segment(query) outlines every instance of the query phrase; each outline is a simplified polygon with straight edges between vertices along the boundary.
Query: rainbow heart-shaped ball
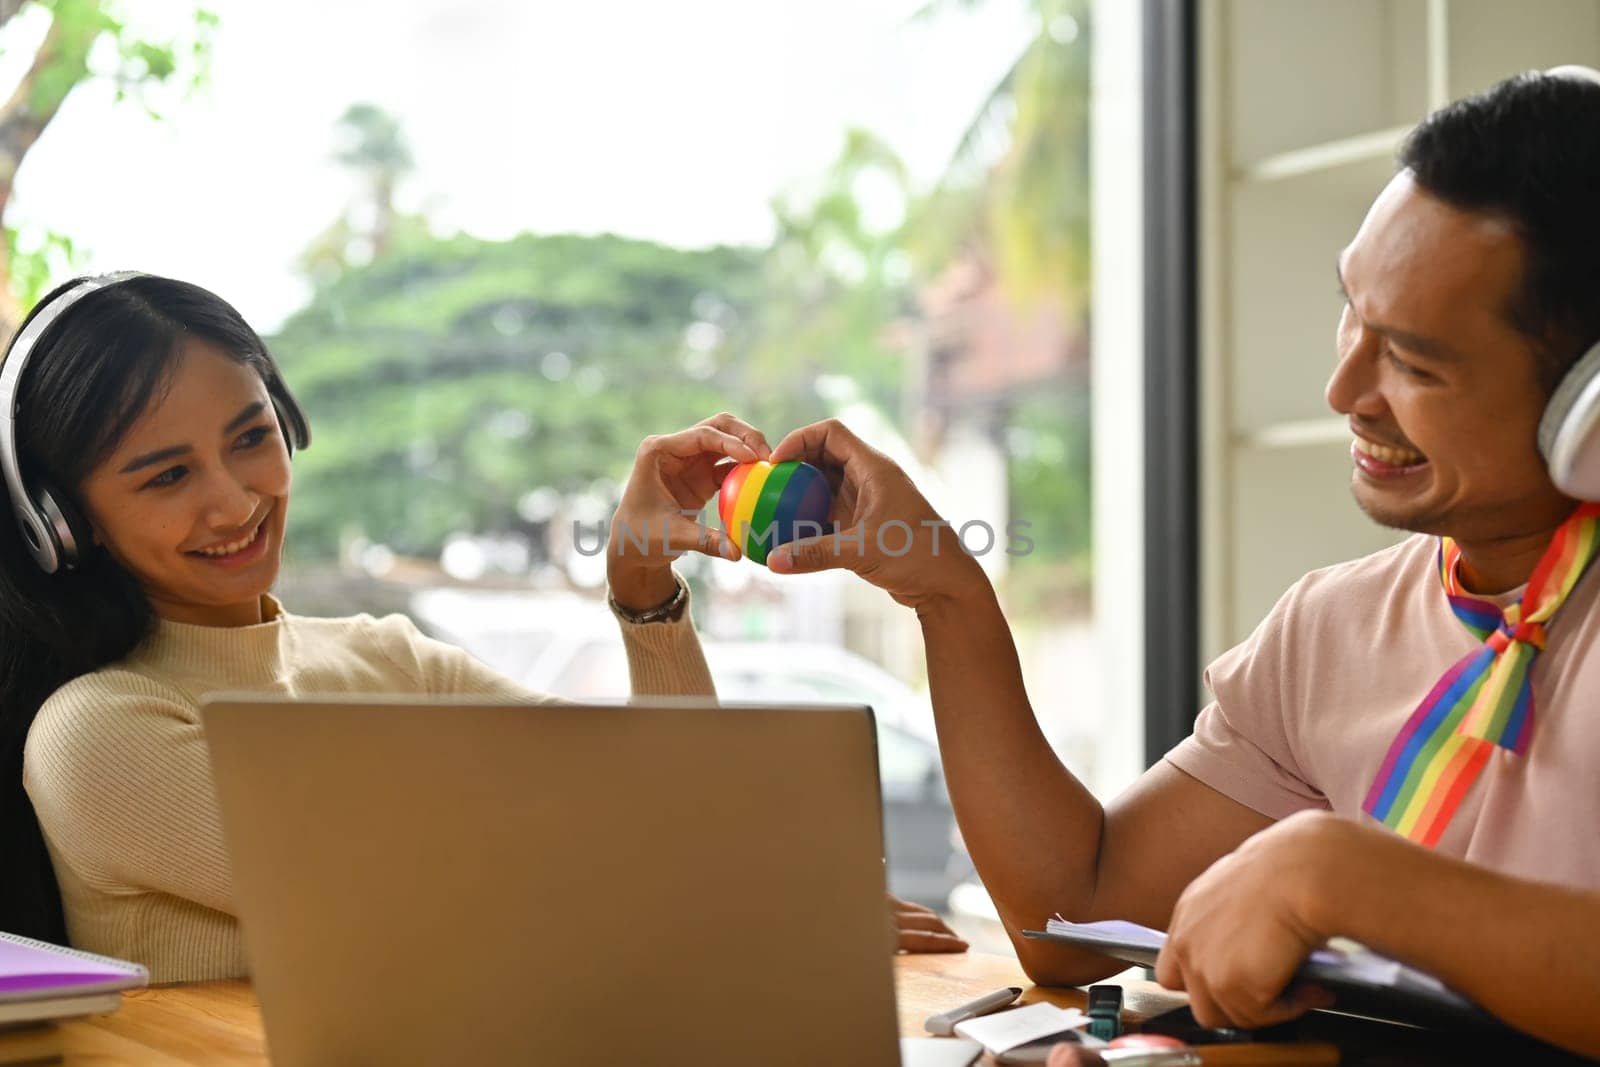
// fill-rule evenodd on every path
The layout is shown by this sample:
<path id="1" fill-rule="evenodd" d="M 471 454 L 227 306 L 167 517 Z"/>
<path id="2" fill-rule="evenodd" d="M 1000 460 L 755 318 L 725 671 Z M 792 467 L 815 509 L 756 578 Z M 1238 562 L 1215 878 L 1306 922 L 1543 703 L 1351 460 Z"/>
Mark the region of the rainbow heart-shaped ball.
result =
<path id="1" fill-rule="evenodd" d="M 815 536 L 827 531 L 832 492 L 821 470 L 804 462 L 792 461 L 776 464 L 760 461 L 737 465 L 726 475 L 719 492 L 718 509 L 722 527 L 750 560 L 764 565 L 771 549 L 802 537 Z"/>

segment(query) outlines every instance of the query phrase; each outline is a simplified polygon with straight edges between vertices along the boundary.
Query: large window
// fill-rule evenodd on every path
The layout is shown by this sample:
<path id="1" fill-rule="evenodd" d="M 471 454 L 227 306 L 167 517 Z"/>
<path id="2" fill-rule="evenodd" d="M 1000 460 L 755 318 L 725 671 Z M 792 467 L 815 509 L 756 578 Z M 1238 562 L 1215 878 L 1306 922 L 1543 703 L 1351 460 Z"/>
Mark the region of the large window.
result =
<path id="1" fill-rule="evenodd" d="M 822 0 L 804 5 L 726 0 L 587 6 L 432 0 L 381 6 L 336 0 L 149 5 L 37 0 L 0 19 L 0 74 L 44 119 L 37 142 L 0 142 L 18 178 L 4 192 L 6 328 L 46 288 L 75 272 L 135 268 L 196 280 L 234 302 L 268 340 L 314 424 L 313 446 L 298 456 L 282 599 L 305 614 L 401 611 L 527 684 L 576 698 L 626 695 L 620 640 L 603 603 L 604 561 L 593 552 L 640 438 L 731 409 L 777 439 L 794 426 L 835 415 L 899 460 L 948 518 L 1000 532 L 981 560 L 1003 594 L 1040 721 L 1068 763 L 1103 793 L 1131 778 L 1138 711 L 1104 673 L 1136 655 L 1107 656 L 1095 615 L 1090 308 L 1127 315 L 1091 290 L 1090 91 L 1095 15 L 1086 0 Z M 880 716 L 892 887 L 941 908 L 971 875 L 943 793 L 916 621 L 881 593 L 841 573 L 781 580 L 753 564 L 684 559 L 713 672 L 727 698 L 870 701 Z M 981 914 L 982 893 L 969 883 L 956 903 Z M 1132 205 L 1126 175 L 1095 168 Z M 1136 458 L 1137 410 L 1123 437 Z"/>

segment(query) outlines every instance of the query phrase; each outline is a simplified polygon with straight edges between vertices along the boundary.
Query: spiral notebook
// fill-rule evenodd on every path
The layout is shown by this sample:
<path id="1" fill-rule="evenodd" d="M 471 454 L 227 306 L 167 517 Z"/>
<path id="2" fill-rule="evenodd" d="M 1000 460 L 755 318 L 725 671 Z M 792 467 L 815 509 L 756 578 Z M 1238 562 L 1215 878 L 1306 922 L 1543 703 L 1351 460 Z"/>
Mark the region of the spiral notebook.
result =
<path id="1" fill-rule="evenodd" d="M 1322 985 L 1336 996 L 1335 1011 L 1428 1026 L 1497 1028 L 1504 1025 L 1434 977 L 1350 942 L 1340 940 L 1313 952 L 1299 970 L 1298 977 Z M 1025 938 L 1057 941 L 1132 963 L 1153 966 L 1167 936 L 1164 932 L 1120 920 L 1074 923 L 1057 916 L 1047 922 L 1045 931 L 1024 931 Z"/>
<path id="2" fill-rule="evenodd" d="M 149 980 L 146 968 L 138 964 L 63 947 L 11 934 L 0 932 L 0 1005 L 39 1000 L 55 1000 L 115 993 L 145 986 Z"/>

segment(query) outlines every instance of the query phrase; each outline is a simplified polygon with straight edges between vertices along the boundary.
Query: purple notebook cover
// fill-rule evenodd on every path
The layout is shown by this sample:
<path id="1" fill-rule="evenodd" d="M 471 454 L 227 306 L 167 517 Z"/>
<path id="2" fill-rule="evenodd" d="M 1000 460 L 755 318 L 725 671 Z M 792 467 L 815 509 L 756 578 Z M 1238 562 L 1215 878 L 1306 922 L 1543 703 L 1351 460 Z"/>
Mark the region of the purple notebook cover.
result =
<path id="1" fill-rule="evenodd" d="M 142 986 L 146 980 L 144 969 L 133 964 L 119 964 L 55 949 L 0 938 L 0 999 L 22 999 L 31 994 L 47 994 L 53 996 L 68 996 Z"/>

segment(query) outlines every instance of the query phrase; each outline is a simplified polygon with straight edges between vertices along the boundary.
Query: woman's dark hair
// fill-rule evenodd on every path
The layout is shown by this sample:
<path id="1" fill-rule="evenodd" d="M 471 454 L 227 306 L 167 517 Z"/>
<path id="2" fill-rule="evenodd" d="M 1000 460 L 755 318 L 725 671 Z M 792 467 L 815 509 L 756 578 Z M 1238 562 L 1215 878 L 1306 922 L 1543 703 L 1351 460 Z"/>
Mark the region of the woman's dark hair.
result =
<path id="1" fill-rule="evenodd" d="M 278 411 L 286 441 L 304 445 L 310 430 L 259 336 L 230 304 L 199 286 L 160 277 L 137 276 L 86 294 L 43 333 L 28 357 L 17 391 L 16 443 L 26 484 L 42 477 L 76 504 L 84 477 L 109 455 L 158 393 L 165 390 L 187 337 L 204 340 L 258 371 Z M 22 784 L 23 746 L 41 704 L 65 682 L 123 658 L 154 628 L 154 613 L 134 578 L 100 548 L 84 545 L 78 570 L 49 576 L 35 565 L 14 516 L 8 490 L 0 487 L 0 695 L 0 929 L 64 943 L 66 938 L 61 900 L 37 820 Z M 29 318 L 81 280 L 76 278 L 51 292 L 31 311 Z"/>
<path id="2" fill-rule="evenodd" d="M 1527 73 L 1504 80 L 1481 94 L 1452 103 L 1429 116 L 1408 136 L 1398 158 L 1424 190 L 1459 209 L 1506 218 L 1516 229 L 1525 247 L 1526 263 L 1522 289 L 1507 312 L 1511 322 L 1538 345 L 1542 382 L 1551 391 L 1579 355 L 1600 338 L 1600 84 L 1577 76 Z"/>

